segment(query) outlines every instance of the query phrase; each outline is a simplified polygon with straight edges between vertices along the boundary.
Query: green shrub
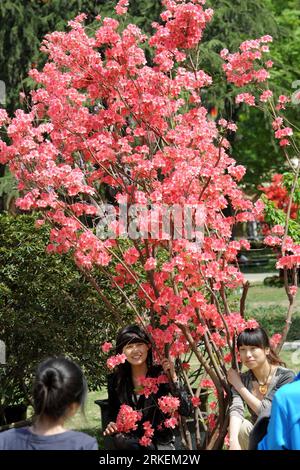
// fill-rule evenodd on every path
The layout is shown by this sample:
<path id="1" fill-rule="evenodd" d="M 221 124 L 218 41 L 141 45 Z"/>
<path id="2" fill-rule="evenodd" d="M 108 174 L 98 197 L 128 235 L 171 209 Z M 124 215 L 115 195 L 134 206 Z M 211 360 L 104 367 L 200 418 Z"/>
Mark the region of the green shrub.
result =
<path id="1" fill-rule="evenodd" d="M 269 305 L 271 306 L 262 306 L 258 308 L 248 308 L 246 318 L 255 318 L 260 324 L 268 333 L 271 336 L 276 333 L 281 333 L 284 327 L 287 308 L 280 306 L 273 307 L 275 306 Z M 292 323 L 287 337 L 287 341 L 292 341 L 300 339 L 300 311 L 295 311 L 292 318 Z"/>
<path id="2" fill-rule="evenodd" d="M 0 213 L 0 339 L 4 341 L 7 349 L 7 365 L 0 368 L 0 406 L 29 401 L 32 375 L 37 364 L 47 356 L 58 355 L 69 355 L 81 365 L 87 377 L 90 390 L 96 390 L 105 383 L 106 377 L 105 357 L 100 352 L 100 346 L 106 340 L 114 337 L 118 325 L 94 289 L 76 268 L 69 256 L 48 255 L 45 250 L 49 234 L 46 226 L 36 231 L 34 224 L 36 216 L 26 215 L 11 216 Z M 98 277 L 98 281 L 106 294 L 114 302 L 121 300 L 111 298 L 115 293 L 107 283 Z"/>

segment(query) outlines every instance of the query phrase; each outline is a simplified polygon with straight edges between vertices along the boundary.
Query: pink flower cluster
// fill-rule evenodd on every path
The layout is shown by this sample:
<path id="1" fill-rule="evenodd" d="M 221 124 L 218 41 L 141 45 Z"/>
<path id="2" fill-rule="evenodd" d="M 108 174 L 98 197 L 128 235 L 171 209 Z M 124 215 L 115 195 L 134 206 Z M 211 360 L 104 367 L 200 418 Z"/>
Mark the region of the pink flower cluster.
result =
<path id="1" fill-rule="evenodd" d="M 293 136 L 293 132 L 292 128 L 288 127 L 280 127 L 279 120 L 281 118 L 279 118 L 273 122 L 274 126 L 273 127 L 278 125 L 278 127 L 276 131 L 275 132 L 275 138 L 280 139 L 280 141 L 279 143 L 281 147 L 286 147 L 284 146 L 290 145 L 290 141 L 285 137 Z"/>
<path id="2" fill-rule="evenodd" d="M 275 225 L 271 230 L 271 234 L 266 236 L 264 240 L 264 243 L 269 246 L 277 246 L 281 247 L 282 256 L 278 260 L 276 265 L 277 269 L 285 269 L 283 268 L 291 269 L 300 266 L 300 245 L 294 242 L 290 236 L 284 236 L 284 227 L 280 225 Z M 291 292 L 295 292 L 294 289 L 295 286 L 291 286 L 290 289 L 291 294 L 295 295 Z"/>
<path id="3" fill-rule="evenodd" d="M 255 68 L 256 61 L 260 61 L 262 58 L 264 53 L 269 52 L 268 48 L 265 44 L 272 41 L 272 36 L 264 36 L 258 39 L 246 41 L 241 44 L 240 47 L 241 52 L 230 54 L 227 49 L 223 49 L 220 54 L 221 56 L 226 62 L 223 66 L 223 70 L 225 71 L 228 81 L 234 83 L 236 86 L 241 87 L 251 83 L 259 82 L 264 82 L 269 77 L 269 73 L 264 67 L 258 68 L 260 67 Z M 272 65 L 269 61 L 265 66 L 269 69 Z"/>
<path id="4" fill-rule="evenodd" d="M 174 416 L 170 417 L 172 418 L 168 418 L 163 422 L 165 423 L 163 423 L 166 428 L 170 428 L 174 429 L 178 424 L 178 418 Z"/>
<path id="5" fill-rule="evenodd" d="M 115 10 L 118 15 L 123 15 L 127 13 L 129 2 L 129 0 L 119 0 L 117 6 L 116 4 Z"/>
<path id="6" fill-rule="evenodd" d="M 139 439 L 139 443 L 141 446 L 148 447 L 152 442 L 152 438 L 154 434 L 154 430 L 152 427 L 150 422 L 148 421 L 147 421 L 143 423 L 144 435 Z"/>
<path id="7" fill-rule="evenodd" d="M 174 66 L 174 60 L 181 61 L 186 57 L 183 51 L 194 48 L 198 44 L 202 37 L 203 31 L 206 25 L 211 19 L 213 14 L 213 10 L 209 9 L 204 10 L 202 6 L 205 2 L 193 1 L 195 2 L 181 0 L 177 1 L 169 0 L 163 0 L 166 9 L 161 15 L 162 20 L 166 22 L 164 26 L 157 23 L 152 24 L 157 31 L 149 41 L 150 46 L 155 47 L 156 51 L 154 59 L 160 70 L 168 71 Z"/>
<path id="8" fill-rule="evenodd" d="M 158 403 L 159 407 L 163 413 L 173 414 L 178 410 L 180 403 L 179 398 L 172 396 L 165 396 L 158 399 Z"/>
<path id="9" fill-rule="evenodd" d="M 124 354 L 118 354 L 116 355 L 111 357 L 107 359 L 107 366 L 109 369 L 113 369 L 114 368 L 118 365 L 124 363 L 125 363 L 126 359 L 126 355 Z"/>
<path id="10" fill-rule="evenodd" d="M 298 289 L 298 287 L 294 285 L 293 285 L 289 287 L 290 294 L 294 297 L 295 296 L 296 296 Z"/>
<path id="11" fill-rule="evenodd" d="M 241 52 L 230 54 L 227 49 L 222 50 L 220 55 L 226 62 L 223 66 L 228 81 L 233 83 L 238 87 L 253 84 L 257 86 L 260 82 L 265 82 L 269 76 L 269 72 L 266 70 L 273 66 L 272 61 L 265 61 L 265 67 L 259 68 L 263 58 L 263 54 L 269 52 L 269 48 L 264 44 L 272 41 L 271 36 L 265 36 L 256 40 L 246 41 L 240 45 Z M 282 148 L 291 144 L 288 138 L 293 135 L 293 130 L 289 127 L 283 127 L 283 119 L 280 117 L 276 117 L 273 122 L 273 127 L 275 131 L 275 138 L 280 139 L 279 144 Z M 236 96 L 236 103 L 245 103 L 251 106 L 256 106 L 255 95 L 246 91 Z M 276 105 L 275 110 L 279 111 L 285 109 L 286 103 L 290 102 L 290 98 L 284 95 L 280 95 Z M 260 103 L 268 103 L 273 96 L 273 92 L 267 88 L 259 96 Z M 274 106 L 271 111 L 274 115 Z"/>
<path id="12" fill-rule="evenodd" d="M 142 417 L 142 414 L 131 407 L 127 405 L 123 404 L 122 404 L 119 411 L 116 421 L 118 432 L 125 433 L 127 433 L 133 430 L 137 430 L 138 421 L 140 421 Z"/>
<path id="13" fill-rule="evenodd" d="M 196 407 L 200 406 L 201 402 L 200 398 L 196 396 L 193 396 L 191 399 L 193 406 Z"/>
<path id="14" fill-rule="evenodd" d="M 277 333 L 278 334 L 274 334 L 270 339 L 270 343 L 273 349 L 277 349 L 276 348 L 280 342 L 282 337 L 282 335 Z"/>
<path id="15" fill-rule="evenodd" d="M 113 348 L 112 343 L 108 342 L 104 342 L 106 343 L 103 343 L 101 347 L 103 352 L 105 353 L 109 352 L 112 348 L 112 346 Z"/>
<path id="16" fill-rule="evenodd" d="M 9 118 L 7 113 L 5 109 L 0 108 L 0 127 L 9 122 Z"/>
<path id="17" fill-rule="evenodd" d="M 160 384 L 167 383 L 168 383 L 168 379 L 167 379 L 166 375 L 162 374 L 157 377 L 144 377 L 140 378 L 139 384 L 140 388 L 139 389 L 139 393 L 145 395 L 146 399 L 147 398 L 152 394 L 158 393 L 157 392 Z"/>

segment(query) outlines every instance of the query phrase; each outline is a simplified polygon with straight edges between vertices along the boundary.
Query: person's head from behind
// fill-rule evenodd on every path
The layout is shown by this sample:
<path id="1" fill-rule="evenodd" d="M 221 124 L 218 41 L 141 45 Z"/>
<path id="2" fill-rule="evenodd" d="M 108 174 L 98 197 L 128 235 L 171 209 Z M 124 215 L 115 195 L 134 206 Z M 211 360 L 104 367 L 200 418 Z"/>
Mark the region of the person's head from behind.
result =
<path id="1" fill-rule="evenodd" d="M 79 407 L 83 408 L 87 393 L 87 385 L 86 380 L 80 367 L 75 363 L 69 359 L 64 357 L 59 357 L 55 358 L 49 358 L 40 363 L 37 370 L 33 387 L 33 403 L 35 414 L 39 419 L 45 417 L 52 420 L 57 420 L 71 416 L 76 412 Z"/>
<path id="2" fill-rule="evenodd" d="M 141 327 L 137 325 L 128 325 L 120 330 L 117 335 L 116 342 L 116 354 L 126 354 L 127 362 L 132 366 L 139 365 L 146 362 L 148 367 L 152 365 L 151 341 L 149 337 L 145 331 Z"/>
<path id="3" fill-rule="evenodd" d="M 237 347 L 243 364 L 250 369 L 254 369 L 263 366 L 267 362 L 272 365 L 277 365 L 284 364 L 277 355 L 271 346 L 269 338 L 265 330 L 260 327 L 255 328 L 247 328 L 238 335 L 237 340 Z"/>

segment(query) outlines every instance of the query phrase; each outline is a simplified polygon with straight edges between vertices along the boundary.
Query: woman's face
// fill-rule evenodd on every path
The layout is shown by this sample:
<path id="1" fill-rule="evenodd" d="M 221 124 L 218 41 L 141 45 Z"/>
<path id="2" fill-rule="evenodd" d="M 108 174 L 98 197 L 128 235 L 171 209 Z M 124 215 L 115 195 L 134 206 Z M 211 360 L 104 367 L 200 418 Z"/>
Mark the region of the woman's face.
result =
<path id="1" fill-rule="evenodd" d="M 126 356 L 128 362 L 132 365 L 140 365 L 146 362 L 149 349 L 150 349 L 150 345 L 142 342 L 134 342 L 132 343 L 128 343 L 128 344 L 124 346 L 122 351 Z"/>
<path id="2" fill-rule="evenodd" d="M 269 352 L 269 348 L 263 348 L 256 346 L 249 346 L 243 345 L 239 347 L 239 352 L 242 363 L 248 368 L 250 369 L 254 369 L 263 365 L 267 359 L 267 355 Z"/>

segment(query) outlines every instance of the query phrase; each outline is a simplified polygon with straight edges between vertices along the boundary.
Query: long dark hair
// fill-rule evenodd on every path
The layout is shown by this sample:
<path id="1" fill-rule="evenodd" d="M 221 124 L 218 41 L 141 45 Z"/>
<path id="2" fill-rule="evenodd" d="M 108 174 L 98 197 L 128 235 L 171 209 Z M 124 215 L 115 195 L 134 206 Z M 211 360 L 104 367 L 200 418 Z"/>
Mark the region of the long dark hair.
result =
<path id="1" fill-rule="evenodd" d="M 130 343 L 139 343 L 141 342 L 146 344 L 151 345 L 151 341 L 146 331 L 136 324 L 132 324 L 123 328 L 118 332 L 116 340 L 116 354 L 121 354 L 124 347 L 125 346 Z M 127 397 L 129 390 L 133 388 L 131 375 L 131 366 L 126 360 L 125 363 L 117 365 L 115 373 L 117 377 L 117 391 L 120 396 L 121 400 L 127 401 Z M 149 347 L 147 358 L 147 365 L 148 369 L 152 369 L 153 365 L 152 349 Z"/>
<path id="2" fill-rule="evenodd" d="M 35 414 L 40 417 L 45 415 L 53 419 L 59 419 L 65 415 L 70 405 L 76 402 L 83 408 L 87 393 L 87 385 L 86 380 L 80 367 L 75 363 L 69 359 L 64 357 L 58 357 L 56 358 L 49 358 L 45 360 L 38 366 L 33 387 L 33 403 Z"/>
<path id="3" fill-rule="evenodd" d="M 271 346 L 269 338 L 265 330 L 260 327 L 252 329 L 248 328 L 243 331 L 238 335 L 237 340 L 237 347 L 239 350 L 242 345 L 249 346 L 255 346 L 264 349 L 269 348 L 270 350 L 269 354 L 267 355 L 267 359 L 270 364 L 275 365 L 280 365 L 285 366 L 285 364 L 279 357 Z"/>

